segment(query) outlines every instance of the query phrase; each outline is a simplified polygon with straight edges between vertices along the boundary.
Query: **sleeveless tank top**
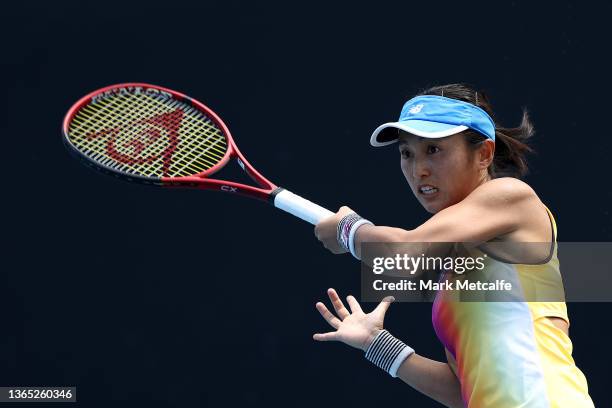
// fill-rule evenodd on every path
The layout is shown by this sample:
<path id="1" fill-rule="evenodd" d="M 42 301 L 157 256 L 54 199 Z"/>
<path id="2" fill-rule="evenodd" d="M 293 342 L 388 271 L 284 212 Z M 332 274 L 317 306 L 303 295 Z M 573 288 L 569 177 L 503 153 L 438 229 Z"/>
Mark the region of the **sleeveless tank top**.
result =
<path id="1" fill-rule="evenodd" d="M 457 293 L 441 290 L 436 293 L 432 309 L 432 321 L 436 334 L 452 358 L 448 362 L 460 381 L 462 396 L 465 406 L 470 408 L 551 407 L 593 408 L 593 403 L 588 393 L 586 378 L 576 365 L 572 357 L 572 344 L 568 336 L 545 317 L 557 317 L 569 322 L 566 305 L 564 301 L 457 301 Z M 504 270 L 506 277 L 511 271 L 521 290 L 540 291 L 563 285 L 547 283 L 547 278 L 561 279 L 556 243 L 557 229 L 554 218 L 547 208 L 553 231 L 552 253 L 546 263 L 536 264 L 510 264 L 488 256 L 485 265 L 485 273 L 495 270 Z M 459 278 L 453 271 L 441 272 L 440 281 L 449 281 L 469 278 L 469 271 Z M 478 248 L 470 251 L 471 256 L 484 255 Z"/>

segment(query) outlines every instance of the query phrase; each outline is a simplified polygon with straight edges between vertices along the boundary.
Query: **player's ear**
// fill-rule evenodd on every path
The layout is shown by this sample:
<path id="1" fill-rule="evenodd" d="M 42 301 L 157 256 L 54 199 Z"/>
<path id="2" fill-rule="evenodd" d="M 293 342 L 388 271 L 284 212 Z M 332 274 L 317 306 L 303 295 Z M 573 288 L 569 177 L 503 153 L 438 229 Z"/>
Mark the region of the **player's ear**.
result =
<path id="1" fill-rule="evenodd" d="M 482 142 L 478 151 L 478 159 L 479 163 L 482 168 L 488 168 L 492 162 L 494 158 L 495 146 L 495 142 L 489 139 L 487 139 Z"/>

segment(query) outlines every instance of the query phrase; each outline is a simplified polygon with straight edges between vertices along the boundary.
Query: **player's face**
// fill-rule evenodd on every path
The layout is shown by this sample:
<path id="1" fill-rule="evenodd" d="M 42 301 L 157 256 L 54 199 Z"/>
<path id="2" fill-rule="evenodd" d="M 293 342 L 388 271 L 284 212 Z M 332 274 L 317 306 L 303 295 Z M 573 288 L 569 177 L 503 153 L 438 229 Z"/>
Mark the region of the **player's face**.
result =
<path id="1" fill-rule="evenodd" d="M 461 201 L 482 182 L 482 171 L 478 164 L 476 151 L 469 149 L 463 135 L 459 134 L 437 139 L 431 139 L 419 137 L 400 131 L 399 146 L 401 157 L 401 169 L 414 194 L 426 210 L 432 214 Z"/>

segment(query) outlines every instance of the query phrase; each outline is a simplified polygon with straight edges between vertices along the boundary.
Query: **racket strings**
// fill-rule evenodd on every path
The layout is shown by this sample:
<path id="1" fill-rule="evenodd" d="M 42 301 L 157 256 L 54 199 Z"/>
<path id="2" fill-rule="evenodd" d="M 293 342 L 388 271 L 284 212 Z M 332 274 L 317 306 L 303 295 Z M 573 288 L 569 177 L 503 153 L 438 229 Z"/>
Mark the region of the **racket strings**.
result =
<path id="1" fill-rule="evenodd" d="M 156 144 L 151 144 L 148 148 L 152 157 L 156 157 L 161 153 L 161 149 L 164 145 L 164 143 L 158 143 Z M 131 126 L 133 133 L 137 134 L 141 134 L 150 124 L 146 123 L 136 123 Z M 176 127 L 176 122 L 171 118 L 166 117 L 166 122 L 165 124 L 167 128 L 172 128 Z M 109 165 L 109 162 L 113 162 L 115 158 L 112 154 L 111 157 L 106 156 L 106 158 L 103 154 L 104 160 L 101 162 L 104 164 Z M 115 157 L 122 154 L 129 153 L 124 151 L 125 149 L 118 148 Z M 155 116 L 150 112 L 145 112 L 144 115 L 140 112 L 142 116 Z M 176 104 L 176 101 L 172 101 L 174 102 L 167 107 L 174 108 Z M 109 109 L 104 109 L 105 113 L 111 115 L 115 112 L 109 112 Z M 128 117 L 127 120 L 129 121 L 133 121 L 134 117 Z M 118 118 L 115 117 L 111 120 L 117 121 Z M 138 162 L 142 165 L 142 160 Z M 134 146 L 127 146 L 132 148 L 136 146 Z M 164 142 L 164 140 L 162 137 L 161 141 Z M 114 148 L 117 144 L 113 144 Z M 212 164 L 209 161 L 208 165 Z M 97 119 L 95 116 L 93 119 Z M 121 143 L 118 144 L 120 147 Z M 187 155 L 189 152 L 187 150 Z M 171 111 L 171 109 L 168 110 Z M 134 139 L 131 140 L 134 141 Z"/>
<path id="2" fill-rule="evenodd" d="M 142 123 L 136 125 L 132 125 L 132 129 L 134 133 L 139 134 L 145 129 L 148 124 Z M 158 143 L 159 144 L 154 144 L 149 147 L 150 150 L 154 150 L 152 154 L 155 154 L 159 155 L 161 147 L 165 145 L 162 143 Z M 183 149 L 185 158 L 193 154 L 202 153 L 197 151 L 197 144 L 195 144 L 196 149 Z M 215 165 L 213 164 L 218 161 L 221 155 L 217 154 L 212 160 L 204 160 L 207 166 Z M 137 112 L 140 114 L 135 117 L 142 116 L 153 116 L 153 114 L 157 112 L 151 112 L 148 110 L 144 112 Z M 171 109 L 165 109 L 169 112 L 179 104 L 177 101 L 172 101 L 167 107 Z M 175 126 L 174 120 L 169 120 L 171 121 L 166 121 L 166 125 L 171 128 Z M 189 171 L 194 171 L 198 172 L 199 168 L 193 169 L 186 166 L 182 166 Z M 129 122 L 134 120 L 136 118 L 127 116 L 126 120 Z M 191 157 L 191 162 L 193 163 L 197 157 Z M 105 112 L 112 115 L 113 112 L 110 112 L 106 109 L 104 109 Z M 192 108 L 186 107 L 191 113 L 193 110 Z M 116 117 L 111 120 L 117 121 Z M 135 110 L 130 112 L 136 112 Z M 97 119 L 95 116 L 93 119 Z M 163 143 L 164 139 L 161 139 Z M 215 156 L 214 154 L 211 156 Z"/>
<path id="3" fill-rule="evenodd" d="M 157 95 L 120 93 L 104 98 L 82 107 L 73 118 L 69 127 L 69 138 L 75 147 L 90 158 L 101 164 L 116 170 L 148 177 L 176 177 L 197 174 L 210 168 L 222 160 L 227 150 L 227 142 L 220 128 L 200 111 L 180 101 Z"/>

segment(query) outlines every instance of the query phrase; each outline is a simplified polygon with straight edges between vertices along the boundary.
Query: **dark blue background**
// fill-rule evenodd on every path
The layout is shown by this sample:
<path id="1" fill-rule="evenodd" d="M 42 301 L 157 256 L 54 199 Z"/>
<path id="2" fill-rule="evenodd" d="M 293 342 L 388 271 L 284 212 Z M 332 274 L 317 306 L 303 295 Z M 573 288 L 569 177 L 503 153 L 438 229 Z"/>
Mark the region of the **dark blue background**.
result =
<path id="1" fill-rule="evenodd" d="M 167 190 L 128 184 L 91 172 L 69 156 L 61 144 L 60 123 L 68 107 L 85 93 L 116 82 L 149 82 L 182 91 L 208 104 L 226 121 L 245 156 L 272 181 L 331 209 L 346 204 L 379 224 L 413 228 L 427 218 L 404 182 L 395 148 L 375 150 L 368 145 L 369 133 L 379 124 L 396 118 L 404 100 L 424 86 L 463 81 L 489 92 L 503 125 L 517 125 L 523 105 L 530 110 L 537 130 L 528 181 L 557 217 L 560 241 L 610 241 L 612 237 L 610 171 L 610 110 L 609 17 L 612 7 L 564 1 L 535 5 L 527 1 L 469 2 L 269 2 L 209 1 L 187 2 L 38 2 L 3 9 L 1 66 L 4 90 L 0 128 L 5 141 L 4 184 L 3 272 L 0 293 L 3 326 L 0 332 L 0 385 L 77 385 L 79 401 L 85 406 L 350 406 L 396 403 L 419 408 L 439 405 L 366 363 L 361 353 L 344 345 L 312 342 L 311 333 L 327 329 L 314 307 L 329 287 L 359 295 L 359 264 L 347 256 L 332 256 L 315 241 L 311 226 L 264 204 L 208 192 Z M 575 360 L 586 376 L 596 405 L 608 406 L 610 304 L 568 304 Z M 443 349 L 431 329 L 430 304 L 395 304 L 388 313 L 387 327 L 425 356 L 443 360 Z"/>

